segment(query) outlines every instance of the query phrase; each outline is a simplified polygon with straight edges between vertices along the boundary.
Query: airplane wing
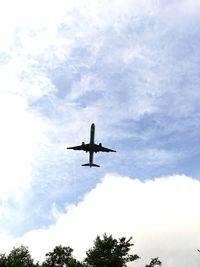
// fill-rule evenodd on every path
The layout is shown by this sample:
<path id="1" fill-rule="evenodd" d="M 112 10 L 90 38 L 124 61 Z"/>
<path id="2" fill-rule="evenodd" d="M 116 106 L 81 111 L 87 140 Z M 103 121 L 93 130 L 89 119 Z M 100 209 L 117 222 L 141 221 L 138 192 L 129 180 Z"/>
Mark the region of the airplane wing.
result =
<path id="1" fill-rule="evenodd" d="M 95 145 L 95 152 L 115 152 L 117 151 L 104 147 L 100 144 L 99 145 L 95 144 L 94 147 Z"/>
<path id="2" fill-rule="evenodd" d="M 80 150 L 82 150 L 88 152 L 89 150 L 89 144 L 84 144 L 83 142 L 83 144 L 79 146 L 69 147 L 66 149 Z"/>

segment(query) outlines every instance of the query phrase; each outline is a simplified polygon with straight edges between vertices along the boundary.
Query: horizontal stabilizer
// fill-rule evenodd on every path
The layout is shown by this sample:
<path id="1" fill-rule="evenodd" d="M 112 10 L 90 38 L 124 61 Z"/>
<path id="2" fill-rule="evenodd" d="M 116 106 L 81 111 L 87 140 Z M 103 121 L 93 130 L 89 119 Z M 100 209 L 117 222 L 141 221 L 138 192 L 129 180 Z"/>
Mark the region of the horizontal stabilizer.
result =
<path id="1" fill-rule="evenodd" d="M 82 164 L 82 166 L 96 167 L 101 167 L 98 165 L 93 163 L 91 166 L 88 162 L 87 164 Z"/>
<path id="2" fill-rule="evenodd" d="M 96 167 L 100 167 L 100 166 L 96 164 L 92 164 L 92 166 Z"/>

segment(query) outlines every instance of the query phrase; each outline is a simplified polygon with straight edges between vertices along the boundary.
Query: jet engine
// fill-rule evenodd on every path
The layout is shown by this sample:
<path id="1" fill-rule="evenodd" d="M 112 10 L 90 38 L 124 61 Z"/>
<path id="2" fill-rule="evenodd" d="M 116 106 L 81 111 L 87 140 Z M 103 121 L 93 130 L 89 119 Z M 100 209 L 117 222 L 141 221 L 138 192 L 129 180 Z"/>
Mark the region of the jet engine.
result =
<path id="1" fill-rule="evenodd" d="M 102 143 L 99 143 L 99 147 L 102 147 Z"/>
<path id="2" fill-rule="evenodd" d="M 85 146 L 85 142 L 82 142 L 82 146 L 81 144 L 83 150 L 86 152 L 88 152 L 87 148 L 83 147 Z"/>

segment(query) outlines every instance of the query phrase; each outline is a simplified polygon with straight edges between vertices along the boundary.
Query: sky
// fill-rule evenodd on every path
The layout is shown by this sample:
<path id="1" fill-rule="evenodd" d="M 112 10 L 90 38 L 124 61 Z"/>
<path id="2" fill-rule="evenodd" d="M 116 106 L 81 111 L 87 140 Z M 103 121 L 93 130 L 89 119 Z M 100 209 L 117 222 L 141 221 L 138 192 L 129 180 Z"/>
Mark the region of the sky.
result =
<path id="1" fill-rule="evenodd" d="M 77 259 L 84 260 L 85 252 L 92 246 L 96 235 L 111 234 L 115 237 L 133 236 L 133 252 L 142 258 L 129 266 L 143 266 L 150 262 L 150 258 L 159 257 L 165 267 L 199 267 L 200 255 L 197 250 L 200 246 L 199 230 L 200 226 L 199 204 L 200 200 L 200 171 L 199 167 L 200 153 L 199 135 L 200 129 L 200 29 L 200 2 L 195 0 L 100 0 L 59 0 L 45 1 L 34 0 L 0 1 L 0 163 L 0 252 L 8 252 L 14 246 L 27 245 L 36 260 L 43 260 L 46 253 L 50 251 L 57 245 L 71 246 Z M 96 143 L 101 143 L 107 147 L 117 150 L 117 153 L 103 153 L 95 154 L 94 161 L 101 168 L 87 168 L 80 165 L 88 162 L 88 153 L 66 150 L 66 147 L 88 143 L 91 123 L 96 124 Z"/>

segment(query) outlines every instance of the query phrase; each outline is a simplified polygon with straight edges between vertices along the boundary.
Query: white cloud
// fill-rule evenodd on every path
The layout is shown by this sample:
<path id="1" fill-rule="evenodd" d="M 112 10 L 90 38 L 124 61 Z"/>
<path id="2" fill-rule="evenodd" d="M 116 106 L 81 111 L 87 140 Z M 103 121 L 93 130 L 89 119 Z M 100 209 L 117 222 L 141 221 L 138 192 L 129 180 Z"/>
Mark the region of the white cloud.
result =
<path id="1" fill-rule="evenodd" d="M 71 84 L 66 84 L 66 99 L 61 103 L 56 103 L 55 110 L 59 109 L 58 105 L 65 107 L 67 102 L 81 102 L 82 97 L 87 98 L 90 91 L 99 92 L 95 106 L 93 117 L 97 122 L 104 120 L 104 124 L 109 124 L 110 121 L 117 123 L 125 119 L 137 119 L 146 113 L 152 114 L 166 108 L 162 102 L 162 98 L 166 104 L 170 103 L 170 114 L 190 111 L 189 107 L 193 107 L 194 99 L 185 103 L 183 99 L 175 96 L 174 84 L 172 90 L 170 84 L 163 86 L 174 73 L 175 61 L 171 62 L 171 48 L 172 41 L 167 34 L 172 34 L 177 31 L 176 27 L 185 13 L 185 6 L 189 5 L 193 11 L 194 1 L 184 1 L 174 7 L 173 12 L 178 7 L 180 17 L 169 21 L 171 25 L 167 25 L 171 13 L 170 8 L 172 4 L 166 7 L 156 0 L 148 1 L 123 1 L 119 0 L 107 2 L 89 1 L 54 1 L 50 4 L 45 1 L 41 4 L 37 1 L 28 3 L 21 0 L 15 7 L 17 11 L 13 17 L 14 24 L 19 25 L 16 32 L 17 38 L 16 46 L 12 51 L 20 57 L 26 79 L 26 90 L 30 93 L 30 97 L 50 95 L 61 89 L 53 85 L 46 72 L 48 68 L 56 72 L 59 67 L 63 68 L 63 73 L 71 72 L 74 79 Z M 68 112 L 68 108 L 63 108 L 63 112 L 58 114 L 58 120 Z M 83 106 L 81 110 L 85 114 L 90 114 L 90 109 L 86 110 Z M 192 17 L 192 11 L 187 14 L 188 20 Z M 171 101 L 166 98 L 164 94 L 176 100 Z M 80 113 L 80 109 L 76 110 L 76 104 L 73 113 Z M 162 47 L 163 38 L 167 46 Z M 74 115 L 68 119 L 74 122 Z M 80 79 L 76 77 L 75 73 L 80 75 Z M 82 74 L 82 67 L 86 73 Z M 182 94 L 186 95 L 190 98 L 186 92 Z M 82 54 L 78 55 L 80 49 Z M 177 69 L 181 69 L 178 64 Z M 64 68 L 62 64 L 66 64 Z"/>
<path id="2" fill-rule="evenodd" d="M 94 121 L 98 123 L 98 134 L 103 133 L 103 137 L 130 138 L 135 129 L 124 130 L 120 123 L 126 120 L 139 120 L 145 114 L 160 113 L 170 115 L 172 119 L 178 115 L 190 116 L 198 104 L 198 74 L 195 70 L 199 69 L 195 58 L 199 58 L 194 45 L 189 63 L 177 60 L 177 50 L 184 54 L 185 48 L 180 48 L 179 44 L 187 44 L 185 37 L 195 24 L 193 19 L 198 17 L 198 9 L 194 1 L 182 1 L 178 4 L 162 5 L 161 1 L 133 1 L 129 0 L 97 1 L 46 1 L 20 1 L 14 4 L 9 1 L 1 3 L 0 16 L 0 36 L 4 36 L 0 45 L 0 50 L 7 52 L 7 63 L 1 68 L 0 75 L 1 90 L 0 97 L 0 115 L 1 123 L 0 158 L 2 166 L 0 172 L 0 198 L 5 201 L 10 197 L 19 199 L 28 188 L 33 177 L 33 172 L 38 172 L 37 163 L 45 166 L 46 162 L 59 162 L 63 155 L 62 150 L 67 142 L 73 145 L 75 137 L 81 142 L 83 138 L 88 138 L 88 130 L 85 126 Z M 106 231 L 118 235 L 133 235 L 138 251 L 146 257 L 160 256 L 170 266 L 171 255 L 176 254 L 175 259 L 171 266 L 184 266 L 183 257 L 188 253 L 189 262 L 186 266 L 194 266 L 192 259 L 196 260 L 195 251 L 192 257 L 193 245 L 199 245 L 196 232 L 199 219 L 196 213 L 199 200 L 195 190 L 199 191 L 199 183 L 189 178 L 183 177 L 164 178 L 146 182 L 117 177 L 106 177 L 104 181 L 85 197 L 85 200 L 76 207 L 71 207 L 66 214 L 59 215 L 53 205 L 52 216 L 59 218 L 56 224 L 47 230 L 42 229 L 27 233 L 23 238 L 16 241 L 28 243 L 36 256 L 40 257 L 57 243 L 71 244 L 76 250 L 77 255 L 83 255 L 84 250 L 89 247 L 96 234 Z M 169 153 L 162 147 L 158 149 L 153 147 L 138 151 L 137 161 L 151 165 L 158 165 L 175 158 L 176 153 Z M 48 73 L 49 69 L 60 79 L 59 72 L 64 76 L 70 73 L 72 82 L 67 79 L 64 97 L 60 100 L 56 95 L 61 89 L 53 84 L 52 75 Z M 53 115 L 44 117 L 33 104 L 30 109 L 29 104 L 46 97 L 52 101 L 51 111 Z M 194 84 L 189 80 L 193 92 L 181 88 L 180 80 L 189 70 Z M 49 184 L 56 184 L 55 180 L 46 181 L 46 176 L 42 174 L 35 182 L 42 181 L 42 185 L 49 191 Z M 161 119 L 159 126 L 162 132 L 172 131 L 172 125 Z M 6 204 L 0 211 L 6 218 L 11 215 Z M 91 93 L 98 93 L 96 100 L 88 101 Z M 182 124 L 175 122 L 173 130 L 175 134 Z M 44 246 L 39 251 L 35 244 L 39 239 Z M 106 125 L 112 124 L 118 126 L 111 132 Z M 72 162 L 73 156 L 66 155 L 67 164 Z M 68 176 L 60 175 L 70 183 L 72 178 Z M 152 136 L 159 131 L 151 126 Z M 45 139 L 44 133 L 48 127 L 49 132 Z M 50 146 L 42 151 L 47 141 Z M 179 242 L 181 236 L 187 245 Z M 191 191 L 186 200 L 183 195 Z M 50 163 L 49 172 L 54 172 Z M 177 5 L 179 16 L 175 16 Z M 160 246 L 167 248 L 166 253 Z M 146 144 L 150 138 L 147 135 Z M 186 209 L 189 215 L 184 214 Z M 118 215 L 123 214 L 123 219 Z M 193 33 L 197 33 L 196 27 Z"/>
<path id="3" fill-rule="evenodd" d="M 186 12 L 185 4 L 192 5 L 191 1 L 184 1 L 179 4 L 170 5 L 166 7 L 157 1 L 134 1 L 134 3 L 129 1 L 111 1 L 108 3 L 93 1 L 87 1 L 80 3 L 74 8 L 72 13 L 68 13 L 60 31 L 60 39 L 64 48 L 69 52 L 66 56 L 66 61 L 69 65 L 66 68 L 67 71 L 73 71 L 80 74 L 80 78 L 76 78 L 66 91 L 66 102 L 74 101 L 80 104 L 82 97 L 89 98 L 88 92 L 92 90 L 100 93 L 98 100 L 94 103 L 97 111 L 94 116 L 96 120 L 104 120 L 104 124 L 111 122 L 117 123 L 125 119 L 138 119 L 146 113 L 150 114 L 163 111 L 171 115 L 174 114 L 180 115 L 190 113 L 194 103 L 194 99 L 186 89 L 180 92 L 181 77 L 190 69 L 198 69 L 193 66 L 186 65 L 182 68 L 182 62 L 178 63 L 176 56 L 179 45 L 177 41 L 180 38 L 184 38 L 190 30 L 190 25 L 193 24 L 193 13 L 188 13 L 186 24 L 182 19 Z M 96 87 L 93 83 L 87 84 L 87 91 L 82 83 L 89 77 L 95 81 Z M 171 19 L 171 14 L 176 11 L 177 7 L 180 16 Z M 172 38 L 176 34 L 181 37 Z M 79 48 L 82 54 L 78 56 Z M 189 100 L 185 103 L 185 96 Z M 64 38 L 69 44 L 69 46 L 65 43 Z M 180 50 L 184 53 L 184 47 Z M 187 26 L 188 32 L 184 31 Z M 83 69 L 86 73 L 81 73 Z M 176 82 L 172 79 L 176 77 Z M 181 93 L 184 97 L 179 97 Z M 123 108 L 126 104 L 126 110 Z M 169 8 L 173 8 L 172 12 Z"/>
<path id="4" fill-rule="evenodd" d="M 107 175 L 94 189 L 85 196 L 84 200 L 77 205 L 68 207 L 66 213 L 59 215 L 56 224 L 45 230 L 39 229 L 28 233 L 18 240 L 12 240 L 12 242 L 18 244 L 22 243 L 29 246 L 33 256 L 37 259 L 42 259 L 45 253 L 54 248 L 54 246 L 59 244 L 68 245 L 75 249 L 74 253 L 80 259 L 84 257 L 85 251 L 91 247 L 96 236 L 105 232 L 116 237 L 124 236 L 128 237 L 133 235 L 134 248 L 132 253 L 137 253 L 143 258 L 130 266 L 140 266 L 150 261 L 151 257 L 159 257 L 162 261 L 164 266 L 169 267 L 175 266 L 178 267 L 199 266 L 199 255 L 196 249 L 200 247 L 200 239 L 198 234 L 200 222 L 200 217 L 198 212 L 200 199 L 200 182 L 184 175 L 175 175 L 171 177 L 163 177 L 152 180 L 140 181 L 137 179 L 131 179 L 127 177 L 121 177 L 114 175 Z M 0 249 L 3 249 L 3 242 Z M 38 247 L 38 239 L 40 243 Z"/>
<path id="5" fill-rule="evenodd" d="M 31 166 L 32 156 L 35 148 L 38 143 L 42 137 L 43 131 L 43 127 L 41 122 L 32 114 L 25 109 L 27 108 L 26 104 L 22 98 L 16 95 L 11 94 L 1 93 L 0 96 L 0 119 L 1 123 L 0 156 L 1 165 L 0 174 L 0 198 L 6 200 L 7 198 L 12 196 L 19 197 L 22 192 L 26 189 L 30 182 L 31 178 Z M 37 128 L 40 124 L 40 130 Z"/>
<path id="6" fill-rule="evenodd" d="M 12 46 L 15 38 L 16 30 L 18 31 L 25 30 L 27 34 L 31 32 L 37 36 L 39 31 L 43 30 L 51 32 L 58 27 L 66 11 L 72 9 L 75 1 L 69 1 L 67 2 L 62 0 L 54 1 L 49 2 L 45 0 L 41 2 L 36 0 L 37 1 L 30 1 L 21 0 L 14 2 L 9 0 L 5 2 L 1 0 L 0 3 L 1 8 L 0 11 L 0 35 L 3 36 L 2 41 L 0 45 L 0 50 L 6 50 Z M 25 40 L 21 40 L 22 42 L 27 40 L 28 36 L 24 36 Z M 46 40 L 50 40 L 43 38 L 43 40 L 47 46 Z M 40 46 L 43 47 L 43 43 L 39 43 Z"/>

